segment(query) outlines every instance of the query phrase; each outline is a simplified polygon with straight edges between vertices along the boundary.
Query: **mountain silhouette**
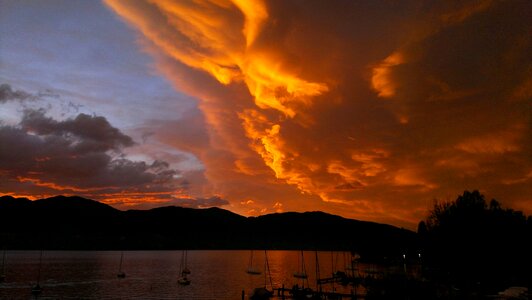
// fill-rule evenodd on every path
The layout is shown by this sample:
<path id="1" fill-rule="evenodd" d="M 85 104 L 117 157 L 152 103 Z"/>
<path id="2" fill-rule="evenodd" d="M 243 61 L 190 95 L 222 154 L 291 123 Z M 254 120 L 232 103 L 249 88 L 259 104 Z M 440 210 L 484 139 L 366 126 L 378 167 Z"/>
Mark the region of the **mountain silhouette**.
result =
<path id="1" fill-rule="evenodd" d="M 3 195 L 0 199 L 0 243 L 11 249 L 101 250 L 124 249 L 154 250 L 159 249 L 271 249 L 346 250 L 356 251 L 370 258 L 398 257 L 406 251 L 415 251 L 417 240 L 414 232 L 388 225 L 349 219 L 321 212 L 311 212 L 299 213 L 294 212 L 270 214 L 257 217 L 245 217 L 220 208 L 196 209 L 172 206 L 155 208 L 148 210 L 135 210 L 121 211 L 102 203 L 84 198 L 59 196 L 32 201 L 25 198 L 15 198 Z"/>

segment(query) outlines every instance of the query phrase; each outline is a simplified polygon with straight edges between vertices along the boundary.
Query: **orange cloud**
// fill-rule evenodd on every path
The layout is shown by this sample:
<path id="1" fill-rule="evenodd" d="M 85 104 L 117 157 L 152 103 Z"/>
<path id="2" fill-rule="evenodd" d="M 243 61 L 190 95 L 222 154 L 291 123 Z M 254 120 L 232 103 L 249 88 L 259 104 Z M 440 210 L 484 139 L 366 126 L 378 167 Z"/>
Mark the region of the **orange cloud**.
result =
<path id="1" fill-rule="evenodd" d="M 522 137 L 524 126 L 517 126 L 511 129 L 490 133 L 480 136 L 471 138 L 456 145 L 457 149 L 470 153 L 481 154 L 502 154 L 510 152 L 516 152 L 522 150 L 520 141 Z"/>
<path id="2" fill-rule="evenodd" d="M 157 21 L 146 17 L 140 5 L 136 6 L 113 0 L 108 0 L 107 4 L 120 15 L 133 24 L 152 42 L 163 50 L 166 54 L 187 65 L 211 73 L 221 84 L 229 84 L 235 81 L 244 81 L 259 107 L 279 110 L 289 117 L 293 117 L 296 113 L 290 104 L 301 102 L 308 103 L 309 97 L 321 94 L 328 90 L 325 84 L 306 81 L 284 67 L 272 56 L 255 50 L 251 47 L 268 15 L 264 4 L 261 0 L 247 1 L 199 1 L 195 3 L 160 1 L 154 3 L 161 17 L 170 24 L 166 27 L 158 26 Z M 236 11 L 243 15 L 244 20 L 233 21 Z M 167 40 L 171 35 L 178 39 L 175 43 Z"/>
<path id="3" fill-rule="evenodd" d="M 397 88 L 397 83 L 393 81 L 392 74 L 393 74 L 391 69 L 396 66 L 404 63 L 404 59 L 402 53 L 396 52 L 386 58 L 380 63 L 372 69 L 372 77 L 371 81 L 373 89 L 376 91 L 379 97 L 388 98 L 394 96 Z"/>
<path id="4" fill-rule="evenodd" d="M 28 182 L 36 186 L 49 188 L 50 189 L 58 191 L 63 191 L 67 190 L 73 192 L 81 193 L 85 193 L 95 189 L 93 189 L 79 188 L 75 186 L 72 186 L 60 185 L 53 182 L 45 182 L 40 179 L 36 178 L 23 177 L 19 176 L 16 178 L 19 182 L 24 183 Z"/>
<path id="5" fill-rule="evenodd" d="M 325 6 L 312 2 L 223 0 L 181 1 L 128 1 L 106 0 L 107 5 L 140 33 L 143 47 L 154 57 L 157 68 L 179 89 L 197 98 L 206 136 L 198 145 L 192 136 L 184 143 L 182 135 L 168 130 L 158 137 L 164 142 L 190 151 L 204 163 L 206 184 L 202 188 L 231 200 L 235 211 L 254 215 L 279 209 L 282 202 L 282 210 L 323 210 L 352 217 L 388 222 L 413 228 L 433 199 L 460 194 L 465 189 L 486 189 L 488 197 L 518 199 L 516 195 L 528 191 L 521 181 L 511 191 L 500 178 L 522 178 L 529 170 L 531 146 L 522 138 L 530 133 L 530 126 L 512 127 L 514 123 L 529 124 L 525 101 L 513 101 L 527 96 L 528 54 L 526 17 L 507 14 L 522 8 L 518 3 L 485 2 L 470 4 L 433 3 L 421 8 L 411 3 L 401 3 L 401 15 L 396 9 L 355 2 L 339 7 L 333 4 Z M 489 159 L 480 154 L 498 154 Z M 502 29 L 504 34 L 492 35 Z M 384 102 L 379 98 L 394 98 Z"/>
<path id="6" fill-rule="evenodd" d="M 428 190 L 437 188 L 437 185 L 428 181 L 420 176 L 415 169 L 408 168 L 398 170 L 394 177 L 394 183 L 399 186 L 418 186 L 423 189 L 428 189 Z"/>
<path id="7" fill-rule="evenodd" d="M 283 211 L 283 204 L 279 202 L 277 202 L 273 205 L 273 209 L 275 209 L 275 212 L 280 213 L 284 212 Z"/>

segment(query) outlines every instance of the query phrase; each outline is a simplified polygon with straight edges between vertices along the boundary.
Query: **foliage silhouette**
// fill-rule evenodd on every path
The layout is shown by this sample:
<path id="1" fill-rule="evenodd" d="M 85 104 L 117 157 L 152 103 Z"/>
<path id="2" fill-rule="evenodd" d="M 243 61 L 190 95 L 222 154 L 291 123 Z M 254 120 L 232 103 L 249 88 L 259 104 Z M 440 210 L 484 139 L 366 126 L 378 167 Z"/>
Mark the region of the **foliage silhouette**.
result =
<path id="1" fill-rule="evenodd" d="M 497 200 L 491 200 L 488 206 L 482 194 L 476 190 L 472 192 L 466 191 L 455 200 L 451 202 L 435 203 L 426 220 L 421 222 L 418 227 L 418 233 L 425 251 L 425 261 L 428 268 L 427 275 L 439 281 L 446 281 L 460 289 L 469 290 L 487 290 L 491 291 L 513 285 L 526 286 L 530 284 L 531 262 L 530 253 L 532 253 L 530 243 L 532 235 L 530 229 L 530 220 L 522 212 L 507 208 L 503 208 Z"/>

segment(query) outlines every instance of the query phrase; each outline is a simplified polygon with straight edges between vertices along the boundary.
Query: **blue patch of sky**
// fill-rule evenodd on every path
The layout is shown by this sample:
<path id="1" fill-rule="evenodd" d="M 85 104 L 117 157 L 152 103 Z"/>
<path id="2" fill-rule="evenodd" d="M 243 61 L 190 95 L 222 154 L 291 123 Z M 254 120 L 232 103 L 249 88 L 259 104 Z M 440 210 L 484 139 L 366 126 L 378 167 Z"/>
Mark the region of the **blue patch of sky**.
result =
<path id="1" fill-rule="evenodd" d="M 14 88 L 36 94 L 45 91 L 56 96 L 42 96 L 38 103 L 26 104 L 51 108 L 49 113 L 56 118 L 69 117 L 81 112 L 104 116 L 115 126 L 137 139 L 144 133 L 135 130 L 154 120 L 175 120 L 196 107 L 196 100 L 175 90 L 169 82 L 161 75 L 157 74 L 150 56 L 141 50 L 136 33 L 99 1 L 71 0 L 59 1 L 55 0 L 39 1 L 8 1 L 0 0 L 0 84 L 5 83 L 9 84 Z M 176 158 L 175 164 L 187 164 L 191 169 L 203 167 L 200 162 L 191 155 L 164 145 L 159 145 L 161 153 L 173 152 Z M 12 104 L 1 106 L 0 119 L 12 124 L 15 116 L 21 114 L 21 108 Z M 158 150 L 153 148 L 148 151 L 155 155 Z M 187 159 L 184 163 L 183 154 Z"/>
<path id="2" fill-rule="evenodd" d="M 68 101 L 83 105 L 83 110 L 107 117 L 115 125 L 124 128 L 132 128 L 146 119 L 175 119 L 195 105 L 195 100 L 174 90 L 168 81 L 156 73 L 152 66 L 152 60 L 147 54 L 142 52 L 136 41 L 136 34 L 121 21 L 99 1 L 70 1 L 2 1 L 0 11 L 0 82 L 10 84 L 16 88 L 34 92 L 50 89 L 60 95 L 63 101 Z"/>

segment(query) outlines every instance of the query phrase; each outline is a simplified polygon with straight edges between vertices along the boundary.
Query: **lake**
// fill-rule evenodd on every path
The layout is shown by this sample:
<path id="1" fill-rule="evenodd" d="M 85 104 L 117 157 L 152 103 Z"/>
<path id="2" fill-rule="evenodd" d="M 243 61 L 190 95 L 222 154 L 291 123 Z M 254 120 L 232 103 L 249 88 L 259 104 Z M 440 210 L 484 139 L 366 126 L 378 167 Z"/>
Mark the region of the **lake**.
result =
<path id="1" fill-rule="evenodd" d="M 242 290 L 246 293 L 246 300 L 254 287 L 264 286 L 265 278 L 270 289 L 270 278 L 263 275 L 250 275 L 246 273 L 249 263 L 251 251 L 247 250 L 235 251 L 188 251 L 188 267 L 191 271 L 189 277 L 191 284 L 187 286 L 177 284 L 182 251 L 124 251 L 122 269 L 128 275 L 124 279 L 117 278 L 121 251 L 43 251 L 41 265 L 39 263 L 40 251 L 7 251 L 5 269 L 6 279 L 4 283 L 0 283 L 0 299 L 31 299 L 31 286 L 37 282 L 40 265 L 41 269 L 40 284 L 43 290 L 38 299 L 125 299 L 241 299 Z M 301 251 L 267 251 L 272 283 L 276 287 L 309 284 L 314 289 L 316 285 L 316 254 L 312 251 L 304 252 L 303 259 L 309 281 L 293 278 L 294 272 L 301 271 Z M 350 260 L 350 254 L 342 252 L 319 252 L 318 256 L 321 278 L 330 277 L 334 265 L 334 270 L 345 270 Z M 264 251 L 254 251 L 253 267 L 264 271 Z M 328 284 L 323 286 L 324 290 L 333 290 L 349 293 L 354 288 Z M 376 266 L 360 265 L 360 271 L 369 271 Z"/>

